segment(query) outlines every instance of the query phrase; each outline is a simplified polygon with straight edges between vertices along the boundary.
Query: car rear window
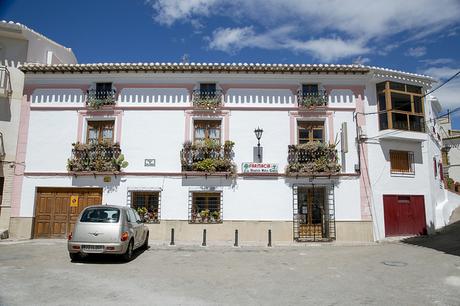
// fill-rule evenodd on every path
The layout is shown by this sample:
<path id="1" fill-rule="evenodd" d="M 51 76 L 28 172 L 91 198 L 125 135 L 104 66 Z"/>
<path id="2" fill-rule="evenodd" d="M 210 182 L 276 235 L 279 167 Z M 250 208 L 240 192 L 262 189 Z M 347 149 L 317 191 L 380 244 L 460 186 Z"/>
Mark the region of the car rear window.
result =
<path id="1" fill-rule="evenodd" d="M 85 210 L 80 220 L 80 222 L 86 222 L 107 223 L 115 223 L 119 222 L 120 210 L 116 208 L 107 208 L 99 207 L 97 208 L 89 208 Z"/>

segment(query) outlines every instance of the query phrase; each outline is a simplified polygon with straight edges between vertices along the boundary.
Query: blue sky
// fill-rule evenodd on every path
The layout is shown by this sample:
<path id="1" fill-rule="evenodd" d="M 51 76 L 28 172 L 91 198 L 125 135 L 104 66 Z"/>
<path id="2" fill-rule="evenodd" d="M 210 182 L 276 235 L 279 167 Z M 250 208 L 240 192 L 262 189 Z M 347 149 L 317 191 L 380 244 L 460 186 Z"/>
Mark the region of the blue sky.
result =
<path id="1" fill-rule="evenodd" d="M 23 0 L 0 0 L 0 19 L 11 20 L 22 23 L 73 50 L 80 63 L 103 62 L 179 62 L 186 54 L 190 62 L 255 62 L 280 63 L 359 63 L 425 74 L 444 80 L 460 70 L 460 0 L 407 0 L 403 1 L 331 0 L 163 0 L 86 0 L 70 1 L 48 0 L 33 1 Z M 460 107 L 460 76 L 435 93 L 446 110 Z M 455 127 L 460 129 L 460 112 L 457 112 Z"/>

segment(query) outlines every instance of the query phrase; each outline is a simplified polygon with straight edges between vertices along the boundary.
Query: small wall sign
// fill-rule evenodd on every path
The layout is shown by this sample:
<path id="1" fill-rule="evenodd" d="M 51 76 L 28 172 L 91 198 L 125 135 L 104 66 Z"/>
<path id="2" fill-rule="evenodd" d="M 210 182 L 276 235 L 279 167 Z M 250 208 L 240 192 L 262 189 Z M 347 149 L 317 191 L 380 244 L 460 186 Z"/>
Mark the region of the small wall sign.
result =
<path id="1" fill-rule="evenodd" d="M 259 163 L 246 162 L 242 163 L 242 172 L 245 173 L 278 173 L 278 164 L 268 163 Z"/>
<path id="2" fill-rule="evenodd" d="M 154 159 L 144 159 L 144 166 L 147 167 L 155 167 L 156 163 L 156 160 Z"/>
<path id="3" fill-rule="evenodd" d="M 78 207 L 78 205 L 79 197 L 77 196 L 70 196 L 70 207 Z"/>
<path id="4" fill-rule="evenodd" d="M 103 180 L 106 184 L 107 183 L 111 182 L 111 177 L 109 176 L 104 176 Z"/>

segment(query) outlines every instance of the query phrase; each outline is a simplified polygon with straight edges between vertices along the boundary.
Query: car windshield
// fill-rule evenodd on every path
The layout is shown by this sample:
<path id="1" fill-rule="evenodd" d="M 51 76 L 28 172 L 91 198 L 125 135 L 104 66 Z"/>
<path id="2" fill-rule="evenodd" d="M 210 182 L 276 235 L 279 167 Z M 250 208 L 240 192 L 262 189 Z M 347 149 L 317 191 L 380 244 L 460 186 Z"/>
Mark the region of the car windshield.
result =
<path id="1" fill-rule="evenodd" d="M 88 222 L 109 223 L 115 223 L 119 222 L 120 210 L 116 208 L 108 208 L 98 207 L 96 208 L 89 208 L 85 210 L 80 220 L 80 222 Z"/>

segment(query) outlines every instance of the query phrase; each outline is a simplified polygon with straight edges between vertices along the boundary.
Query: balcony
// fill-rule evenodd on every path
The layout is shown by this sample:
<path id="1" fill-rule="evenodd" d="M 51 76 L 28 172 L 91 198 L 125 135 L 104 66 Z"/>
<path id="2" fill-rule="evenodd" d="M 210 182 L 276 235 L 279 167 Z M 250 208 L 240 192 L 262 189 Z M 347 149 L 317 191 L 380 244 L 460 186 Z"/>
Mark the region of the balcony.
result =
<path id="1" fill-rule="evenodd" d="M 338 154 L 335 145 L 325 144 L 315 141 L 297 145 L 289 145 L 288 150 L 288 165 L 286 169 L 286 175 L 302 175 L 306 176 L 325 175 L 332 175 L 340 172 L 340 166 L 338 162 Z"/>
<path id="2" fill-rule="evenodd" d="M 86 105 L 90 108 L 95 109 L 99 109 L 104 106 L 111 106 L 115 105 L 116 101 L 116 90 L 113 89 L 109 90 L 97 90 L 93 89 L 87 91 L 87 98 Z"/>
<path id="3" fill-rule="evenodd" d="M 118 143 L 99 143 L 91 144 L 73 143 L 72 156 L 67 162 L 67 171 L 77 174 L 80 173 L 115 173 L 119 172 L 124 168 L 128 166 L 128 164 L 125 160 Z"/>
<path id="4" fill-rule="evenodd" d="M 299 90 L 297 94 L 297 102 L 299 107 L 309 109 L 320 107 L 326 107 L 328 102 L 328 96 L 324 90 L 320 90 L 316 92 L 304 92 L 303 90 Z"/>
<path id="5" fill-rule="evenodd" d="M 234 143 L 231 141 L 226 141 L 223 146 L 211 140 L 207 140 L 203 143 L 192 144 L 191 142 L 184 142 L 180 155 L 181 160 L 182 172 L 187 172 L 214 173 L 232 174 L 236 173 L 236 167 L 232 160 Z"/>
<path id="6" fill-rule="evenodd" d="M 222 106 L 222 98 L 223 94 L 222 90 L 209 91 L 197 90 L 193 90 L 192 95 L 192 102 L 194 107 L 200 109 L 209 110 L 213 110 L 218 108 Z"/>
<path id="7" fill-rule="evenodd" d="M 10 73 L 6 66 L 0 66 L 0 97 L 7 97 L 11 96 L 12 92 L 12 88 L 11 81 Z"/>

